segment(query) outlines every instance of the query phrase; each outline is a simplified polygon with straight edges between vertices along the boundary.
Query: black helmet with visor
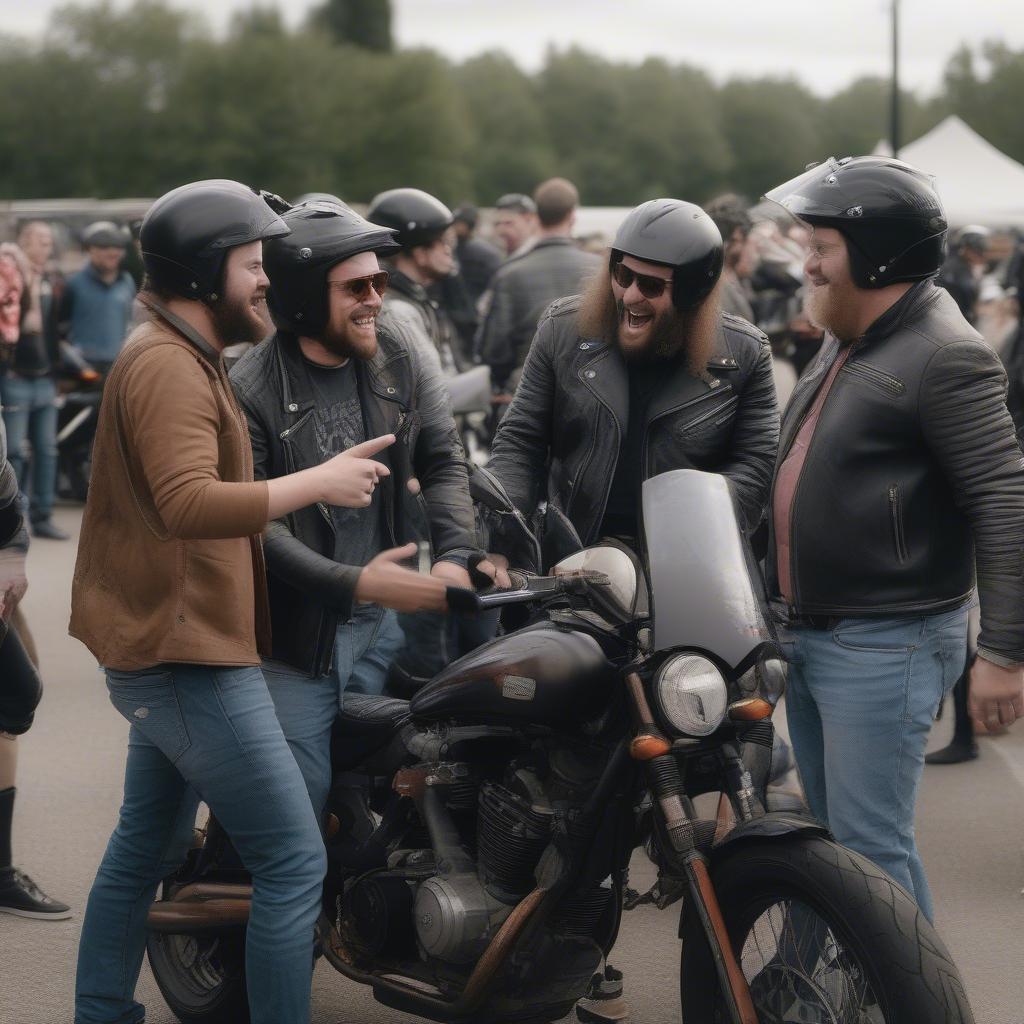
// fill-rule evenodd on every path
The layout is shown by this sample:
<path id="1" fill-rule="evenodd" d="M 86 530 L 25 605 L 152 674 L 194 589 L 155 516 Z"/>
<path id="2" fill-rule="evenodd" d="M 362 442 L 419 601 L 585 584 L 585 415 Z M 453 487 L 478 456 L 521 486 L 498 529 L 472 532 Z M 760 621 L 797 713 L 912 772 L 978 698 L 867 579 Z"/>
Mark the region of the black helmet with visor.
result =
<path id="1" fill-rule="evenodd" d="M 848 241 L 851 273 L 857 286 L 867 289 L 879 288 L 898 282 L 922 280 L 936 274 L 944 262 L 947 227 L 946 217 L 931 175 L 894 158 L 867 156 L 838 159 L 832 157 L 766 193 L 764 199 L 777 203 L 794 216 L 810 224 L 827 226 L 838 230 Z"/>

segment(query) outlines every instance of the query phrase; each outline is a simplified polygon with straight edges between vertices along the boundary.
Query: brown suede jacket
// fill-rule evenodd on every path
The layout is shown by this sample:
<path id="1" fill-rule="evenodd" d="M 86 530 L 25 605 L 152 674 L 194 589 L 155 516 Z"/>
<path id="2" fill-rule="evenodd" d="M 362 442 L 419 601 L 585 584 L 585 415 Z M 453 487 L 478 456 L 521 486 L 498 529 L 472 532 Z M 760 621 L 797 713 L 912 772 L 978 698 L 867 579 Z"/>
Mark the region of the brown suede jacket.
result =
<path id="1" fill-rule="evenodd" d="M 182 322 L 180 332 L 159 316 L 135 329 L 108 377 L 98 422 L 89 495 L 84 517 L 73 584 L 70 634 L 82 641 L 105 667 L 131 671 L 167 662 L 238 666 L 258 664 L 271 649 L 265 571 L 259 535 L 267 520 L 269 496 L 266 482 L 253 482 L 252 456 L 246 421 L 235 400 L 222 359 Z"/>

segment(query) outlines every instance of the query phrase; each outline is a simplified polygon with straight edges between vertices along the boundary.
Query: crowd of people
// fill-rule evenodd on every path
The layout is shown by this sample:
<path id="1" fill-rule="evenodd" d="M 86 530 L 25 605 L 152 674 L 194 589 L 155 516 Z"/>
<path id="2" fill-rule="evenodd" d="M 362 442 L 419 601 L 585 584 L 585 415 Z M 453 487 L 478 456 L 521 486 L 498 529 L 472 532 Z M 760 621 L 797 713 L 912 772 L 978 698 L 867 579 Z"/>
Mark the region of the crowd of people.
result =
<path id="1" fill-rule="evenodd" d="M 684 468 L 725 476 L 740 527 L 760 563 L 789 669 L 786 713 L 808 808 L 840 841 L 877 862 L 932 916 L 932 901 L 914 838 L 914 807 L 932 721 L 954 688 L 958 730 L 942 762 L 972 755 L 974 726 L 996 732 L 1024 714 L 1024 462 L 1012 415 L 1024 359 L 1021 329 L 1002 323 L 1000 352 L 980 334 L 990 266 L 984 229 L 963 229 L 949 249 L 942 205 L 928 176 L 891 158 L 866 157 L 826 162 L 771 190 L 754 210 L 734 195 L 706 204 L 655 198 L 630 212 L 600 256 L 573 242 L 578 190 L 562 177 L 494 202 L 493 243 L 478 236 L 478 213 L 408 187 L 381 192 L 361 216 L 335 195 L 315 194 L 295 203 L 221 179 L 184 185 L 156 200 L 135 234 L 145 274 L 140 292 L 122 266 L 132 233 L 102 222 L 85 234 L 86 268 L 65 281 L 50 273 L 51 228 L 32 220 L 0 254 L 5 444 L 0 454 L 0 910 L 58 919 L 70 912 L 11 864 L 15 737 L 29 728 L 41 690 L 24 623 L 11 617 L 24 589 L 27 534 L 54 540 L 56 384 L 62 345 L 75 350 L 106 377 L 74 578 L 70 629 L 103 667 L 113 706 L 132 725 L 123 806 L 86 907 L 76 987 L 76 1024 L 142 1020 L 134 992 L 143 954 L 145 913 L 161 880 L 187 850 L 200 797 L 218 816 L 255 881 L 245 952 L 252 1021 L 308 1020 L 313 934 L 325 865 L 320 823 L 329 785 L 331 729 L 346 693 L 407 695 L 442 666 L 493 636 L 495 622 L 447 612 L 449 589 L 504 585 L 522 553 L 497 522 L 481 523 L 470 499 L 467 459 L 449 394 L 459 376 L 487 368 L 492 409 L 489 467 L 522 513 L 549 539 L 545 562 L 607 537 L 642 552 L 641 486 L 648 477 Z M 1000 295 L 1022 273 L 1011 260 Z M 976 595 L 979 608 L 970 646 L 968 616 Z"/>

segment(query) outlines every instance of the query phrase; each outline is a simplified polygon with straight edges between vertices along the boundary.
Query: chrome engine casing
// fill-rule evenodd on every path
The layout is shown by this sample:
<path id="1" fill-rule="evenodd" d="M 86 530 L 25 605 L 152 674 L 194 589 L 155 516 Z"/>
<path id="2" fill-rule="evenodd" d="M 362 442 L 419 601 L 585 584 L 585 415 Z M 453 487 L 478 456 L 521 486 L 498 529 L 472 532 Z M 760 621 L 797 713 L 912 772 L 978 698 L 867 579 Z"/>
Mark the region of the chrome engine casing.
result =
<path id="1" fill-rule="evenodd" d="M 486 892 L 476 875 L 460 874 L 445 877 L 435 876 L 423 882 L 417 890 L 414 911 L 416 934 L 422 948 L 427 955 L 454 964 L 463 964 L 475 961 L 483 951 L 493 934 L 511 911 L 511 907 L 496 900 Z"/>

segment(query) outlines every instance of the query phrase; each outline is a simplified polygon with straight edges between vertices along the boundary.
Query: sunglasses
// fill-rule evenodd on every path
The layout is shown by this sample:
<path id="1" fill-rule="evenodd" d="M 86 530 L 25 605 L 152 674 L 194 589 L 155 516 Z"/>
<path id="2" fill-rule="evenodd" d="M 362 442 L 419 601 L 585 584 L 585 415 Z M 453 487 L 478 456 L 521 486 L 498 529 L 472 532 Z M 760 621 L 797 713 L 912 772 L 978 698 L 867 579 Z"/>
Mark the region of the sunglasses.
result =
<path id="1" fill-rule="evenodd" d="M 375 274 L 340 282 L 328 282 L 329 287 L 342 289 L 352 296 L 356 301 L 364 301 L 368 299 L 372 290 L 382 297 L 387 288 L 390 274 L 386 271 L 381 271 Z"/>
<path id="2" fill-rule="evenodd" d="M 621 262 L 615 264 L 612 270 L 612 276 L 616 283 L 624 289 L 629 289 L 635 281 L 642 296 L 648 299 L 660 298 L 672 283 L 671 279 L 667 279 L 650 275 L 638 274 Z"/>

